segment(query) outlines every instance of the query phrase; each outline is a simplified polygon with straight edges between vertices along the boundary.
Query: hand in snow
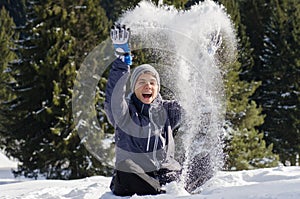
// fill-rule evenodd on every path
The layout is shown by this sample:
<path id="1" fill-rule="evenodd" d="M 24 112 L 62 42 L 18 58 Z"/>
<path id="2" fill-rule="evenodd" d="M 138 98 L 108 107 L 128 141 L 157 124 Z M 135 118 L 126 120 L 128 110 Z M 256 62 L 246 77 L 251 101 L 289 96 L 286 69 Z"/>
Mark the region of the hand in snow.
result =
<path id="1" fill-rule="evenodd" d="M 220 31 L 219 31 L 215 32 L 215 33 L 211 35 L 211 39 L 208 46 L 208 53 L 211 55 L 215 55 L 216 52 L 220 47 L 222 43 L 222 36 L 220 35 Z"/>

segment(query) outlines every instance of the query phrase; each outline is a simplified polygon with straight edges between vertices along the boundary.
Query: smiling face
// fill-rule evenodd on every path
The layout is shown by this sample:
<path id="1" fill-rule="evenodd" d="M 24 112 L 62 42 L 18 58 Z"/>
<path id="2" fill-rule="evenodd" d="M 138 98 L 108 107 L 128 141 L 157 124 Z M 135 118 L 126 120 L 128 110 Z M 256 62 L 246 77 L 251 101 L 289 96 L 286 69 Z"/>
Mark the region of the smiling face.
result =
<path id="1" fill-rule="evenodd" d="M 156 79 L 152 74 L 148 72 L 148 73 L 141 74 L 136 82 L 134 89 L 135 94 L 139 100 L 145 104 L 149 104 L 157 97 L 158 91 L 158 84 Z"/>

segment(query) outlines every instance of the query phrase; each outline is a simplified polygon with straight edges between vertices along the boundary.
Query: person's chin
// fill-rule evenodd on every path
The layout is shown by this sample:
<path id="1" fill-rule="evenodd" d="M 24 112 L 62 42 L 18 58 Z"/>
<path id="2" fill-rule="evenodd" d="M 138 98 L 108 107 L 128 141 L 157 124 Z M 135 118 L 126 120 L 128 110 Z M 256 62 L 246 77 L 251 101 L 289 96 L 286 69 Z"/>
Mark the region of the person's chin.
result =
<path id="1" fill-rule="evenodd" d="M 152 100 L 150 99 L 144 99 L 141 101 L 145 104 L 151 104 Z"/>

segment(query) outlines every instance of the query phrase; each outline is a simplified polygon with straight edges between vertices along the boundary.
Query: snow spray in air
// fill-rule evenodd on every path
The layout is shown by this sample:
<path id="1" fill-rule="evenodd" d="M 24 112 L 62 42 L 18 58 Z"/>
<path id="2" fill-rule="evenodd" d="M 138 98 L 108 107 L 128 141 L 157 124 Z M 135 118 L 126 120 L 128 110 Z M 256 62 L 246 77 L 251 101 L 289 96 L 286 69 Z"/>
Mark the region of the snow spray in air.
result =
<path id="1" fill-rule="evenodd" d="M 133 53 L 139 49 L 150 49 L 156 59 L 152 60 L 151 64 L 157 68 L 161 76 L 162 85 L 179 101 L 184 110 L 184 115 L 178 133 L 179 139 L 176 140 L 178 157 L 183 165 L 183 169 L 180 183 L 190 192 L 196 191 L 198 187 L 211 177 L 216 170 L 223 166 L 222 137 L 223 132 L 222 128 L 224 124 L 225 103 L 224 90 L 222 80 L 224 74 L 220 68 L 226 62 L 233 60 L 236 47 L 236 41 L 233 27 L 230 20 L 223 7 L 211 1 L 206 1 L 194 6 L 190 10 L 184 11 L 179 11 L 172 7 L 160 5 L 158 7 L 147 1 L 142 1 L 136 8 L 127 12 L 120 18 L 119 22 L 131 28 L 132 34 L 131 42 Z M 205 168 L 209 168 L 210 172 L 201 173 Z"/>

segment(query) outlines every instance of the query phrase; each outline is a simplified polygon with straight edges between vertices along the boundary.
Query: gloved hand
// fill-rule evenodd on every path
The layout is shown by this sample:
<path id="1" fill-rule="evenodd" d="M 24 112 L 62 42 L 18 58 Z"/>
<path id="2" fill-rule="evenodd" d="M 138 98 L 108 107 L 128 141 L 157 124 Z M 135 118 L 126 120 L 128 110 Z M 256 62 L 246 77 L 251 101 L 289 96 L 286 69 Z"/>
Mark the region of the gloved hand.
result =
<path id="1" fill-rule="evenodd" d="M 214 56 L 219 48 L 221 47 L 222 43 L 222 35 L 220 34 L 220 30 L 215 32 L 211 35 L 211 36 L 209 44 L 207 50 L 208 50 L 208 54 Z"/>
<path id="2" fill-rule="evenodd" d="M 132 58 L 130 52 L 129 42 L 130 34 L 130 30 L 128 27 L 127 29 L 125 25 L 115 24 L 111 29 L 110 35 L 115 49 L 115 53 L 117 57 L 121 59 L 122 61 L 128 65 L 131 65 L 132 63 Z"/>

